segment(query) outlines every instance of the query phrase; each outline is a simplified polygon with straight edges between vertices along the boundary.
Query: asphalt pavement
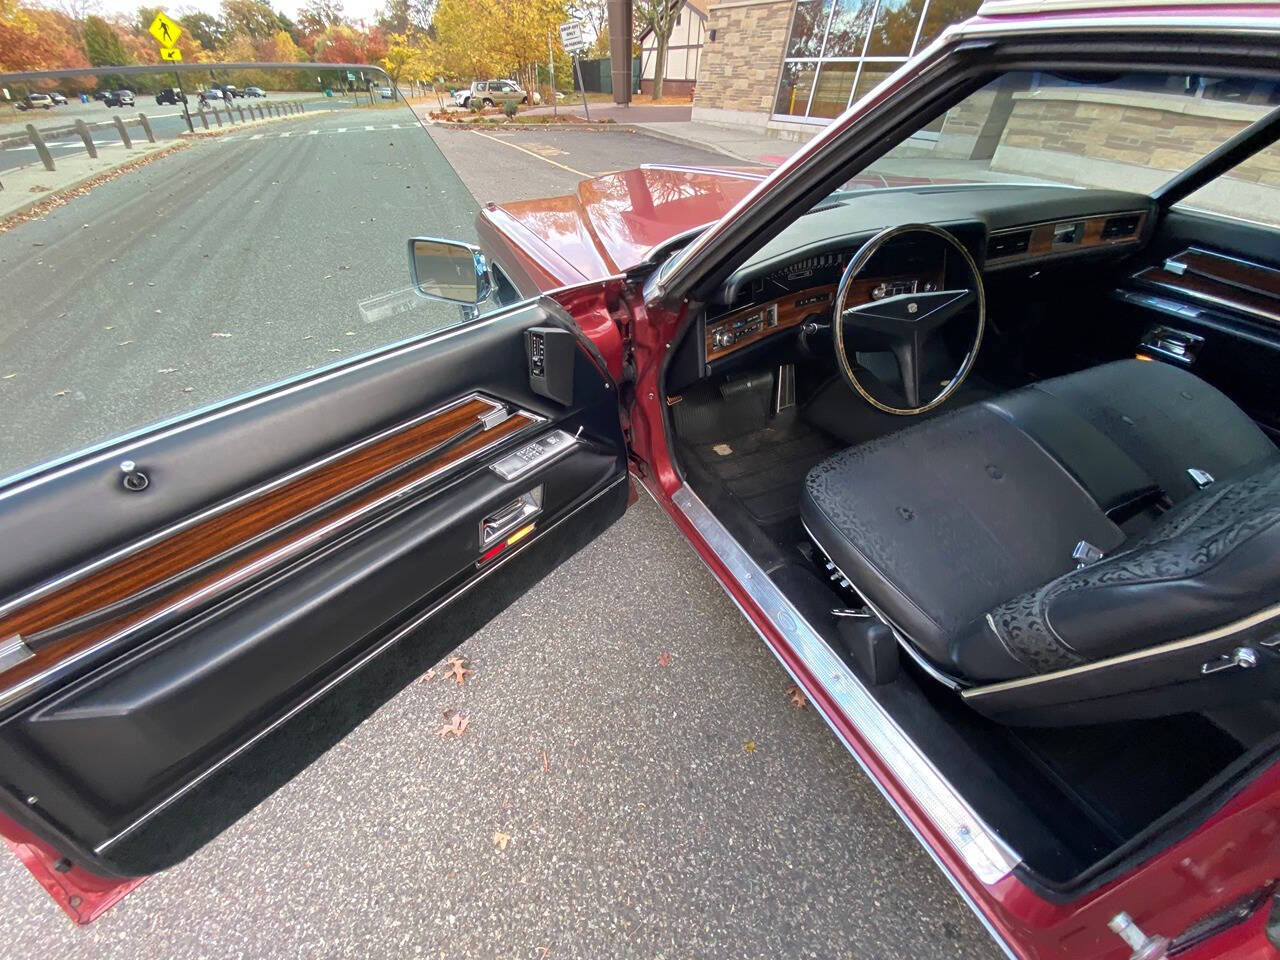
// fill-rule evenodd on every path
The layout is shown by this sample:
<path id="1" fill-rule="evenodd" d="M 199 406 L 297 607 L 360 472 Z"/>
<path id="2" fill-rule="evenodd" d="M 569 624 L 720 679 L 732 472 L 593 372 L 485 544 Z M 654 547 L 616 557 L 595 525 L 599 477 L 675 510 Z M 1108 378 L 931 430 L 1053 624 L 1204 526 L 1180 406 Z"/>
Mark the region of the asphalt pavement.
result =
<path id="1" fill-rule="evenodd" d="M 622 521 L 489 624 L 461 648 L 475 672 L 462 687 L 440 675 L 404 690 L 310 768 L 189 860 L 147 882 L 89 928 L 73 928 L 14 859 L 0 858 L 0 938 L 5 956 L 148 957 L 791 957 L 993 957 L 996 949 L 923 850 L 813 711 L 790 704 L 787 676 L 663 514 L 644 494 Z M 643 162 L 718 162 L 716 157 L 637 134 L 525 130 L 497 133 L 385 128 L 386 114 L 358 127 L 335 116 L 244 139 L 203 142 L 101 186 L 41 219 L 0 234 L 0 284 L 7 290 L 0 337 L 0 378 L 0 447 L 8 468 L 156 412 L 173 413 L 454 319 L 421 306 L 402 308 L 405 237 L 422 230 L 469 237 L 476 204 L 570 192 L 581 177 Z M 436 736 L 448 709 L 471 718 L 462 738 Z"/>

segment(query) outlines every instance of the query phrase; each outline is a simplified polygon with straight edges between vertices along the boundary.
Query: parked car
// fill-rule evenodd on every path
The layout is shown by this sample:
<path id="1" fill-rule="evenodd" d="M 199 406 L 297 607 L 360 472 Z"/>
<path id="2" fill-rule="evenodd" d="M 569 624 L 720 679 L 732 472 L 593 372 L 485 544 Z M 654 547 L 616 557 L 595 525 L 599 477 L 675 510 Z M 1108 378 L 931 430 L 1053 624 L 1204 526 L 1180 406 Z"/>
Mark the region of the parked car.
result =
<path id="1" fill-rule="evenodd" d="M 477 103 L 487 108 L 510 103 L 520 103 L 527 102 L 527 97 L 513 81 L 505 80 L 491 80 L 487 81 L 475 81 L 465 90 L 455 92 L 455 102 L 465 108 Z"/>
<path id="2" fill-rule="evenodd" d="M 181 103 L 187 103 L 187 97 L 181 89 L 176 87 L 166 87 L 155 95 L 155 101 L 157 105 L 175 105 Z"/>
<path id="3" fill-rule="evenodd" d="M 92 99 L 98 101 L 104 101 L 113 94 L 111 90 L 97 90 L 92 95 Z"/>
<path id="4" fill-rule="evenodd" d="M 267 95 L 265 91 L 261 88 L 256 86 L 247 86 L 244 91 L 243 96 L 250 98 L 265 98 Z"/>
<path id="5" fill-rule="evenodd" d="M 108 92 L 103 101 L 108 108 L 115 107 L 131 107 L 135 105 L 135 99 L 132 91 L 124 89 Z"/>
<path id="6" fill-rule="evenodd" d="M 231 99 L 225 96 L 222 90 L 216 87 L 211 87 L 203 91 L 203 94 L 206 100 L 218 100 Z"/>
<path id="7" fill-rule="evenodd" d="M 66 105 L 68 101 L 66 96 L 59 91 L 52 91 L 49 95 L 54 105 Z"/>
<path id="8" fill-rule="evenodd" d="M 231 99 L 235 97 L 244 97 L 246 94 L 233 84 L 222 84 L 221 88 L 224 94 L 225 99 Z"/>
<path id="9" fill-rule="evenodd" d="M 379 88 L 379 94 L 381 99 L 388 100 L 394 99 L 393 89 L 389 86 L 383 86 Z"/>
<path id="10" fill-rule="evenodd" d="M 41 93 L 31 93 L 21 98 L 15 102 L 16 108 L 21 111 L 25 111 L 35 109 L 50 109 L 54 106 L 54 102 L 49 94 Z"/>
<path id="11" fill-rule="evenodd" d="M 523 90 L 519 83 L 513 79 L 505 78 L 498 82 L 514 88 L 522 93 L 521 104 L 529 104 L 530 101 L 528 92 Z M 541 104 L 541 95 L 537 90 L 533 90 L 533 105 Z"/>

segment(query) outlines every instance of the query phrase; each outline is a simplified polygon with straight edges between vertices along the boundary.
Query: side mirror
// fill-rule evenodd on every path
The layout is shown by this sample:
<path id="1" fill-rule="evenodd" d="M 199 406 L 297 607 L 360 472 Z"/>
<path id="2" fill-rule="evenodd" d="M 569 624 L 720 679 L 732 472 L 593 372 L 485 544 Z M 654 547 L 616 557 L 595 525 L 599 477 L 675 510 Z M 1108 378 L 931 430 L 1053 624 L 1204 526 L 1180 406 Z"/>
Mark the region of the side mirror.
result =
<path id="1" fill-rule="evenodd" d="M 476 247 L 457 241 L 421 237 L 409 239 L 408 246 L 410 271 L 416 292 L 423 297 L 474 306 L 488 299 L 492 290 L 492 280 L 484 254 Z"/>

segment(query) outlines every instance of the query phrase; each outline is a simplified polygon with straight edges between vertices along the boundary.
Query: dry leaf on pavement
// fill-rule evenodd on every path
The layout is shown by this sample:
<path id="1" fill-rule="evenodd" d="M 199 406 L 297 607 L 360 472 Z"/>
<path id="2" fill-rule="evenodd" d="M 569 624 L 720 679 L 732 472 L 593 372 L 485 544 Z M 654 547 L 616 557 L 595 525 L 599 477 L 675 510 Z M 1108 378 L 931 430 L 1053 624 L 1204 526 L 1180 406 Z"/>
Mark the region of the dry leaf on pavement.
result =
<path id="1" fill-rule="evenodd" d="M 440 728 L 437 732 L 439 736 L 444 737 L 451 734 L 457 737 L 461 737 L 469 723 L 469 718 L 460 713 L 456 713 L 451 716 L 448 722 Z"/>
<path id="2" fill-rule="evenodd" d="M 500 850 L 505 851 L 510 840 L 510 836 L 507 834 L 499 832 L 495 832 L 493 835 L 493 842 Z"/>
<path id="3" fill-rule="evenodd" d="M 420 682 L 428 683 L 435 678 L 436 674 L 435 668 L 431 668 L 420 678 Z"/>
<path id="4" fill-rule="evenodd" d="M 465 658 L 459 657 L 454 657 L 449 660 L 450 668 L 446 673 L 446 677 L 454 679 L 456 684 L 461 685 L 465 685 L 465 677 L 475 672 L 464 665 L 468 662 Z"/>
<path id="5" fill-rule="evenodd" d="M 797 709 L 804 709 L 806 705 L 807 701 L 805 694 L 796 684 L 792 684 L 786 691 L 792 705 Z"/>
<path id="6" fill-rule="evenodd" d="M 659 666 L 664 669 L 668 667 L 672 659 L 671 653 L 667 651 L 663 651 L 659 656 L 657 661 Z"/>
<path id="7" fill-rule="evenodd" d="M 753 754 L 756 748 L 755 740 L 749 740 L 744 745 L 744 751 L 748 754 Z"/>

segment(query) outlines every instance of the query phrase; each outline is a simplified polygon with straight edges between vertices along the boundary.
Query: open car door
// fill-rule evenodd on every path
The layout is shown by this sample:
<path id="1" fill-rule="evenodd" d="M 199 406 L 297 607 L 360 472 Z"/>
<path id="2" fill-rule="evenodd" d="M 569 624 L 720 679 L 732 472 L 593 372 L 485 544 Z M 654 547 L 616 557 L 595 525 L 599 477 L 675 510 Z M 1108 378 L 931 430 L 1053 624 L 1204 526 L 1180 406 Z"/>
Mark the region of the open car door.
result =
<path id="1" fill-rule="evenodd" d="M 628 501 L 627 463 L 615 388 L 598 353 L 555 302 L 531 301 L 238 398 L 19 475 L 0 490 L 0 831 L 74 920 L 89 922 L 143 876 L 182 860 L 291 778 L 376 708 L 622 515 Z"/>

